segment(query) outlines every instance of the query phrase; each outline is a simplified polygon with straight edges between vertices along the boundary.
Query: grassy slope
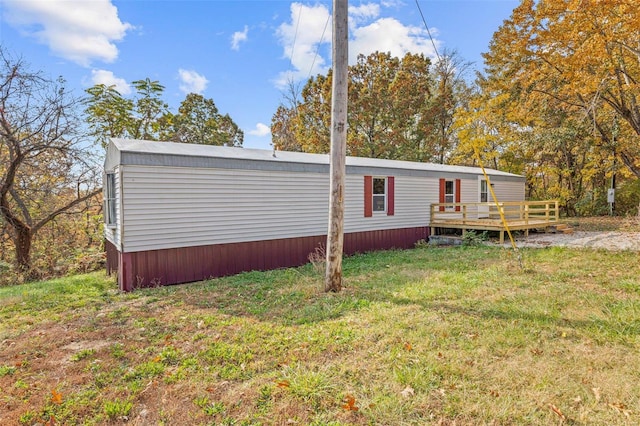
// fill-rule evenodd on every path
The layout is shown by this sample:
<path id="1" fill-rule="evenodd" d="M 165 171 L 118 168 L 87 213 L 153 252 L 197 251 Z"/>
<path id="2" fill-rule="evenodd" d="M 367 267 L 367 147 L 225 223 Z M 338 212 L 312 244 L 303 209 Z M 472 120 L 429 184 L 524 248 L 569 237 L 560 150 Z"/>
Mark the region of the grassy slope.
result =
<path id="1" fill-rule="evenodd" d="M 322 294 L 321 281 L 311 267 L 248 274 L 201 283 L 119 294 L 113 282 L 99 273 L 9 288 L 0 288 L 0 424 L 31 424 L 54 417 L 59 424 L 102 424 L 109 421 L 134 424 L 314 424 L 318 425 L 413 424 L 639 424 L 640 420 L 640 272 L 638 253 L 614 253 L 553 248 L 523 251 L 524 270 L 509 252 L 493 247 L 401 250 L 357 256 L 345 260 L 346 289 L 339 294 Z"/>

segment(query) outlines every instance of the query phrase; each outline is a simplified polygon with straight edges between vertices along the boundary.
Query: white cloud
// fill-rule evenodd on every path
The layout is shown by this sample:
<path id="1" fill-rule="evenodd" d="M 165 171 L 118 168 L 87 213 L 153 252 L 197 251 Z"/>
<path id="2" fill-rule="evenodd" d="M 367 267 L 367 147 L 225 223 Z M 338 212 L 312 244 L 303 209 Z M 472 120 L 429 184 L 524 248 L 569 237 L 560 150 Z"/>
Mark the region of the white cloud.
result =
<path id="1" fill-rule="evenodd" d="M 243 31 L 234 32 L 231 38 L 231 46 L 232 50 L 239 50 L 240 44 L 242 42 L 243 42 L 247 41 L 248 37 L 248 26 L 245 26 Z"/>
<path id="2" fill-rule="evenodd" d="M 381 5 L 387 8 L 392 8 L 402 6 L 406 4 L 401 0 L 383 0 L 382 2 L 381 0 Z"/>
<path id="3" fill-rule="evenodd" d="M 270 127 L 262 123 L 257 123 L 255 129 L 249 131 L 248 134 L 255 136 L 263 137 L 268 135 L 272 132 L 271 131 Z"/>
<path id="4" fill-rule="evenodd" d="M 106 62 L 113 62 L 118 57 L 118 49 L 114 43 L 123 39 L 127 31 L 133 28 L 131 24 L 121 21 L 118 16 L 118 9 L 108 0 L 94 0 L 90 1 L 74 0 L 3 0 L 6 21 L 19 30 L 26 36 L 35 38 L 39 43 L 47 45 L 54 54 L 77 63 L 83 66 L 88 66 L 95 60 Z"/>
<path id="5" fill-rule="evenodd" d="M 291 13 L 288 22 L 282 23 L 277 29 L 276 34 L 284 50 L 284 57 L 290 60 L 292 69 L 280 73 L 274 82 L 277 88 L 284 89 L 288 83 L 306 80 L 310 75 L 326 74 L 330 66 L 330 58 L 325 58 L 321 54 L 330 55 L 330 49 L 319 49 L 325 45 L 330 46 L 332 35 L 331 22 L 325 27 L 330 16 L 329 10 L 323 5 L 309 6 L 298 3 L 292 3 L 290 9 Z M 423 27 L 408 26 L 391 17 L 380 17 L 382 12 L 378 3 L 365 3 L 355 7 L 349 7 L 349 20 L 350 24 L 349 59 L 351 64 L 356 62 L 358 54 L 367 55 L 376 51 L 389 52 L 394 56 L 401 57 L 408 53 L 421 53 L 430 58 L 436 58 L 435 51 L 426 31 Z M 401 3 L 392 0 L 381 4 L 386 7 L 394 7 Z M 432 36 L 437 36 L 437 30 L 431 29 Z M 434 40 L 438 49 L 441 42 Z"/>
<path id="6" fill-rule="evenodd" d="M 179 69 L 178 71 L 179 79 L 181 83 L 179 87 L 182 92 L 186 94 L 192 93 L 201 94 L 206 88 L 208 84 L 208 80 L 202 75 L 193 70 L 189 70 Z"/>
<path id="7" fill-rule="evenodd" d="M 349 21 L 350 25 L 356 25 L 360 22 L 367 21 L 376 18 L 380 15 L 380 5 L 373 3 L 369 3 L 365 4 L 361 4 L 360 6 L 349 6 Z"/>
<path id="8" fill-rule="evenodd" d="M 436 56 L 435 51 L 431 42 L 428 37 L 427 30 L 419 27 L 406 26 L 394 18 L 381 18 L 368 25 L 357 28 L 352 32 L 354 38 L 350 42 L 349 52 L 350 62 L 353 63 L 359 54 L 367 55 L 376 51 L 386 52 L 390 52 L 392 56 L 401 57 L 408 53 L 421 53 L 428 57 L 432 58 Z M 433 36 L 437 34 L 436 30 L 430 29 Z M 436 47 L 441 43 L 435 39 Z"/>
<path id="9" fill-rule="evenodd" d="M 131 88 L 129 84 L 122 78 L 116 77 L 111 71 L 103 70 L 95 70 L 95 69 L 91 71 L 91 81 L 92 85 L 103 84 L 107 86 L 115 86 L 116 90 L 123 95 L 127 95 L 131 93 Z"/>
<path id="10" fill-rule="evenodd" d="M 325 74 L 328 69 L 325 59 L 318 52 L 320 44 L 331 44 L 331 32 L 330 13 L 326 6 L 322 5 L 309 6 L 298 3 L 292 3 L 290 7 L 291 12 L 290 21 L 279 26 L 276 33 L 284 50 L 284 57 L 290 60 L 293 70 L 281 73 L 276 81 L 276 87 L 284 88 L 290 81 L 298 81 L 319 73 Z"/>

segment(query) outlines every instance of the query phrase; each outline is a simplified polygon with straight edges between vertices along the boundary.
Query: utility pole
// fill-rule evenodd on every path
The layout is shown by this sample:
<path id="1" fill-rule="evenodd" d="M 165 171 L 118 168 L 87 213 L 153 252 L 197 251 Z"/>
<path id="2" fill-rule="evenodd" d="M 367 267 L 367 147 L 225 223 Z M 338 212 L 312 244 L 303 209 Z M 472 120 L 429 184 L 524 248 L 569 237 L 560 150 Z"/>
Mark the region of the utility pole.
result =
<path id="1" fill-rule="evenodd" d="M 332 77 L 331 138 L 330 171 L 330 193 L 326 259 L 325 292 L 339 292 L 342 287 L 342 259 L 344 240 L 344 196 L 346 164 L 347 110 L 348 88 L 348 0 L 333 0 L 333 9 L 332 64 L 333 72 Z"/>

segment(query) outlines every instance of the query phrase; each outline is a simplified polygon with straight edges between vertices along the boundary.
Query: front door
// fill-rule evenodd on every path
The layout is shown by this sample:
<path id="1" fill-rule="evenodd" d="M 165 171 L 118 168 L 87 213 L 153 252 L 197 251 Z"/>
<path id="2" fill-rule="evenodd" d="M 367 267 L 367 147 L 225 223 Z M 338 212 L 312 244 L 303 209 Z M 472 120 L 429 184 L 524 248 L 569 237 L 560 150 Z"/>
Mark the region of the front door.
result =
<path id="1" fill-rule="evenodd" d="M 490 197 L 489 196 L 488 185 L 487 181 L 483 176 L 479 176 L 478 181 L 479 179 L 479 196 L 478 203 L 485 203 L 478 206 L 478 218 L 489 218 L 489 206 L 488 202 Z"/>

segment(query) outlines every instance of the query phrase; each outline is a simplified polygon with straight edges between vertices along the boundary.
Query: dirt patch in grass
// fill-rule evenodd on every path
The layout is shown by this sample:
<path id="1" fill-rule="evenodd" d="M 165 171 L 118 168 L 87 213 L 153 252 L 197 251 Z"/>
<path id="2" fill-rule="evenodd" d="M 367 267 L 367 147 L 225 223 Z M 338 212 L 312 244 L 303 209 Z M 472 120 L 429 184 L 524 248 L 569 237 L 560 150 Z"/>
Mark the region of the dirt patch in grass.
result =
<path id="1" fill-rule="evenodd" d="M 577 248 L 585 248 L 609 250 L 621 250 L 640 251 L 640 232 L 596 231 L 575 231 L 570 234 L 555 233 L 530 233 L 528 237 L 517 237 L 516 242 L 518 247 L 531 247 L 540 248 L 552 246 L 559 246 Z"/>
<path id="2" fill-rule="evenodd" d="M 562 221 L 574 227 L 578 231 L 592 231 L 601 232 L 608 231 L 631 232 L 640 232 L 640 216 L 617 217 L 615 216 L 597 216 L 595 217 L 567 218 Z"/>
<path id="3" fill-rule="evenodd" d="M 640 251 L 640 216 L 624 217 L 618 217 L 604 216 L 600 217 L 576 218 L 568 218 L 561 221 L 573 227 L 573 233 L 530 232 L 527 238 L 519 232 L 514 236 L 518 247 L 539 248 L 558 246 L 562 247 L 598 249 L 616 251 L 623 250 Z M 504 247 L 509 247 L 511 243 L 507 241 Z"/>

